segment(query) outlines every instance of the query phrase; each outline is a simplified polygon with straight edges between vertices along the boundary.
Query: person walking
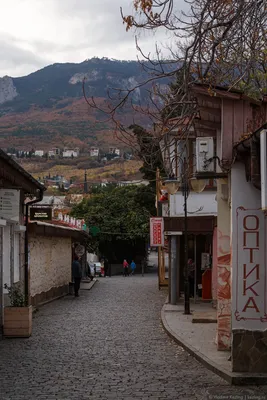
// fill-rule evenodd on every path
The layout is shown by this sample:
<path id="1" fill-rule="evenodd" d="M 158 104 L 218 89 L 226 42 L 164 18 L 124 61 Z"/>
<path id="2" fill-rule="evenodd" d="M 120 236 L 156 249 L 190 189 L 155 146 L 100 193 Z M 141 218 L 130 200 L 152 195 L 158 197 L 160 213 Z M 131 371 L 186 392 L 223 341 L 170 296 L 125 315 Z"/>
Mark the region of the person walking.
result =
<path id="1" fill-rule="evenodd" d="M 134 274 L 136 268 L 136 265 L 134 261 L 133 259 L 130 265 L 131 269 L 131 275 L 135 275 Z"/>
<path id="2" fill-rule="evenodd" d="M 123 275 L 124 277 L 129 276 L 129 272 L 128 269 L 129 265 L 126 259 L 124 259 L 123 264 Z"/>
<path id="3" fill-rule="evenodd" d="M 72 264 L 72 276 L 74 281 L 74 285 L 75 297 L 79 297 L 80 281 L 81 283 L 82 273 L 82 269 L 81 265 L 79 261 L 79 258 L 76 254 L 74 257 L 74 260 Z"/>

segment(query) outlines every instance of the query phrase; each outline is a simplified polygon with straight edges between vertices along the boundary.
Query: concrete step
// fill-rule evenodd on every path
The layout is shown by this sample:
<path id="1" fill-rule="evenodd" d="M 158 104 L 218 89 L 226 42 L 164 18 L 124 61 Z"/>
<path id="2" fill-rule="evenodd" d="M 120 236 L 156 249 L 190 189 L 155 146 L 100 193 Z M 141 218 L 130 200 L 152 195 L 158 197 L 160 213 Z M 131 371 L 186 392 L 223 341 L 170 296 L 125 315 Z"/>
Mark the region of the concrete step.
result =
<path id="1" fill-rule="evenodd" d="M 192 323 L 217 323 L 217 317 L 216 312 L 210 311 L 208 312 L 201 312 L 193 313 L 192 319 Z"/>

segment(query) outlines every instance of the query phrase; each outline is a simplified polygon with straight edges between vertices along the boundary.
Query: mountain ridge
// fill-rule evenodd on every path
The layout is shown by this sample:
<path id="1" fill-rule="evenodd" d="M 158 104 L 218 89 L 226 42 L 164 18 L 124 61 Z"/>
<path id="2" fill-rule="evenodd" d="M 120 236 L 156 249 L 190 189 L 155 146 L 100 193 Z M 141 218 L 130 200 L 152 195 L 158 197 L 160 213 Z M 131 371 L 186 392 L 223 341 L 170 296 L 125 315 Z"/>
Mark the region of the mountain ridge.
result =
<path id="1" fill-rule="evenodd" d="M 85 77 L 85 86 L 87 97 L 94 96 L 99 105 L 106 101 L 110 89 L 116 87 L 126 90 L 134 87 L 139 83 L 145 81 L 148 76 L 138 61 L 127 60 L 129 61 L 93 57 L 80 63 L 55 63 L 22 77 L 7 77 L 0 78 L 0 145 L 4 148 L 8 144 L 19 149 L 39 146 L 48 147 L 52 145 L 58 146 L 75 145 L 87 147 L 93 145 L 106 146 L 119 143 L 114 134 L 114 128 L 110 122 L 101 122 L 100 111 L 89 109 L 83 97 L 83 81 Z M 125 107 L 122 117 L 123 123 L 130 125 L 133 121 L 133 111 L 130 105 Z M 146 88 L 143 87 L 136 91 L 133 97 L 133 101 L 143 103 L 147 95 Z M 147 119 L 141 115 L 139 120 L 134 122 L 147 125 Z"/>

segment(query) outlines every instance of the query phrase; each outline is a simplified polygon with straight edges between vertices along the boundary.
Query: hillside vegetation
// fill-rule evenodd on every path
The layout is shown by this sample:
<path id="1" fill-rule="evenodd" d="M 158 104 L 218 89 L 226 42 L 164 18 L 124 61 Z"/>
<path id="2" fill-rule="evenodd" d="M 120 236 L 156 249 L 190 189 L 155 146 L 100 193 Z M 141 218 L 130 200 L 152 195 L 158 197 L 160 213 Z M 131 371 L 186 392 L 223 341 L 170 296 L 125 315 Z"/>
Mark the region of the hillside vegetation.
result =
<path id="1" fill-rule="evenodd" d="M 94 58 L 78 64 L 70 63 L 51 65 L 22 78 L 3 78 L 1 89 L 7 91 L 7 99 L 13 98 L 13 101 L 3 101 L 0 105 L 0 146 L 4 148 L 10 146 L 21 150 L 42 149 L 48 150 L 52 146 L 62 147 L 77 146 L 85 149 L 93 144 L 102 147 L 119 144 L 114 132 L 114 126 L 108 121 L 100 121 L 104 117 L 96 110 L 90 110 L 83 96 L 82 84 L 84 77 L 86 81 L 86 90 L 87 96 L 94 96 L 99 105 L 106 101 L 109 88 L 131 88 L 147 77 L 137 61 L 120 61 Z M 121 115 L 123 123 L 127 125 L 133 123 L 132 109 L 129 105 Z M 146 93 L 145 89 L 136 93 L 133 100 L 142 103 L 145 99 Z M 141 116 L 138 123 L 147 124 L 146 118 Z"/>
<path id="2" fill-rule="evenodd" d="M 141 161 L 130 160 L 132 161 L 114 163 L 98 168 L 92 168 L 87 170 L 87 180 L 93 182 L 100 182 L 104 180 L 114 181 L 123 180 L 140 179 L 141 177 L 139 170 L 142 165 Z M 26 160 L 21 161 L 22 166 L 37 179 L 40 177 L 51 175 L 52 176 L 56 175 L 60 175 L 64 176 L 68 180 L 75 177 L 75 181 L 82 182 L 84 181 L 84 169 L 79 169 L 74 165 L 52 165 L 49 163 L 38 163 Z"/>

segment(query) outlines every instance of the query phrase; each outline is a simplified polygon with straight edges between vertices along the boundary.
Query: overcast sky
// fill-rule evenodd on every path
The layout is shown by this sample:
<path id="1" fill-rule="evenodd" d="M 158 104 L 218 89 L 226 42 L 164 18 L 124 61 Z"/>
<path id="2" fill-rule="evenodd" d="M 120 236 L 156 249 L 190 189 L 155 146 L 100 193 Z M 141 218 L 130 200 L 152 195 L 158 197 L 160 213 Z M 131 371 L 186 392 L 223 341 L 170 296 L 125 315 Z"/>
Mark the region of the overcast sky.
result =
<path id="1" fill-rule="evenodd" d="M 26 75 L 52 63 L 59 62 L 81 62 L 86 59 L 96 56 L 120 59 L 136 59 L 136 51 L 134 37 L 134 32 L 126 32 L 120 16 L 120 6 L 122 6 L 126 13 L 132 11 L 132 0 L 1 0 L 0 48 L 0 76 L 8 75 L 13 77 Z M 168 39 L 162 31 L 156 38 L 151 35 L 143 34 L 141 39 L 142 49 L 153 53 L 155 40 L 164 43 Z"/>

